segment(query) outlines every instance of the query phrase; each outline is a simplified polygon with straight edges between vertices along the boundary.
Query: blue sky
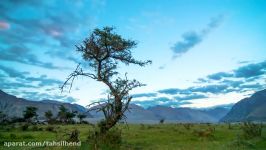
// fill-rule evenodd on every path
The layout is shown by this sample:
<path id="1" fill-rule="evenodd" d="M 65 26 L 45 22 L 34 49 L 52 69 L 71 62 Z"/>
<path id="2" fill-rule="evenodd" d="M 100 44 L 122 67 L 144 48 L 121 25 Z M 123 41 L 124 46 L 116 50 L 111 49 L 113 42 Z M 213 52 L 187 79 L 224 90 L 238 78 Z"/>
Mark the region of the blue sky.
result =
<path id="1" fill-rule="evenodd" d="M 122 76 L 127 71 L 129 78 L 135 78 L 148 85 L 132 91 L 134 103 L 147 107 L 155 105 L 162 105 L 174 107 L 210 107 L 222 105 L 230 105 L 258 90 L 265 89 L 266 69 L 266 32 L 265 28 L 266 20 L 266 2 L 262 0 L 225 0 L 221 1 L 215 0 L 177 0 L 173 1 L 151 0 L 138 0 L 130 1 L 116 0 L 112 1 L 102 0 L 69 0 L 61 1 L 57 0 L 41 1 L 27 0 L 29 1 L 5 0 L 0 5 L 0 89 L 11 94 L 31 100 L 38 100 L 49 99 L 77 103 L 84 106 L 105 97 L 106 88 L 101 84 L 89 79 L 81 77 L 75 81 L 73 89 L 70 93 L 66 92 L 61 93 L 59 87 L 65 79 L 75 68 L 78 62 L 82 62 L 81 57 L 75 50 L 75 45 L 82 42 L 94 28 L 101 28 L 105 26 L 112 26 L 116 28 L 116 32 L 126 38 L 138 41 L 138 47 L 132 50 L 135 57 L 141 60 L 149 59 L 153 61 L 152 65 L 142 68 L 135 66 L 121 66 L 119 70 Z"/>

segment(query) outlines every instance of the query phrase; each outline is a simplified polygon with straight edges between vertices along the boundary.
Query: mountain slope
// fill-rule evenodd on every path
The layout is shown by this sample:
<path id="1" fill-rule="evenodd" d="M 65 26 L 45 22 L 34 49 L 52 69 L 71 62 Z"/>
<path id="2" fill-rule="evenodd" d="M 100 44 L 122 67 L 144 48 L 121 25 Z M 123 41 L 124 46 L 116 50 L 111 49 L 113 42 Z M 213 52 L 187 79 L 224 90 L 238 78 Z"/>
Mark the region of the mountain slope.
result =
<path id="1" fill-rule="evenodd" d="M 159 121 L 159 120 L 155 115 L 154 113 L 148 110 L 147 110 L 140 106 L 134 104 L 130 104 L 129 107 L 129 111 L 126 111 L 125 115 L 126 117 L 126 121 L 129 123 L 158 123 Z M 104 116 L 102 112 L 98 112 L 94 110 L 89 112 L 94 117 L 90 119 L 90 120 L 94 122 L 99 120 L 104 119 Z M 92 108 L 94 109 L 100 106 L 96 106 Z"/>
<path id="2" fill-rule="evenodd" d="M 162 106 L 155 106 L 147 109 L 151 111 L 159 118 L 164 119 L 169 121 L 188 122 L 217 122 L 219 118 L 216 118 L 210 115 L 205 111 L 195 109 L 187 108 L 173 108 Z"/>
<path id="3" fill-rule="evenodd" d="M 220 120 L 222 122 L 228 122 L 247 121 L 266 121 L 266 89 L 261 91 L 260 91 L 253 94 L 251 97 L 247 98 L 244 99 L 235 104 L 227 115 Z"/>
<path id="4" fill-rule="evenodd" d="M 60 105 L 64 105 L 65 107 L 71 111 L 76 111 L 79 113 L 86 113 L 87 109 L 82 106 L 75 104 L 66 103 L 62 103 L 57 101 L 46 100 L 42 101 L 30 101 L 22 98 L 18 98 L 14 96 L 8 94 L 0 90 L 0 111 L 1 111 L 6 114 L 10 117 L 22 117 L 23 113 L 24 110 L 29 106 L 33 106 L 38 108 L 37 114 L 39 115 L 40 119 L 44 118 L 44 113 L 49 110 L 51 110 L 54 116 L 58 113 Z"/>
<path id="5" fill-rule="evenodd" d="M 217 122 L 222 118 L 229 112 L 231 108 L 229 107 L 230 108 L 221 107 L 217 107 L 215 108 L 211 108 L 202 110 L 202 112 L 206 113 L 210 116 L 214 118 L 215 118 L 215 119 Z"/>

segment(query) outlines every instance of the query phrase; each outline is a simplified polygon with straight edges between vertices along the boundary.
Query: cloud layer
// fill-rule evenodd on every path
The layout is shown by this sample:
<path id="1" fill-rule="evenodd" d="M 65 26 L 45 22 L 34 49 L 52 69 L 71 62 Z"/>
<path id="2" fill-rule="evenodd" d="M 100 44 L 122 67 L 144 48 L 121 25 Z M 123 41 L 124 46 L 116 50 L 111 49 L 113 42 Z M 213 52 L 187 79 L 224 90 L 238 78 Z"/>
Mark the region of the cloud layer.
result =
<path id="1" fill-rule="evenodd" d="M 104 1 L 85 0 L 83 1 L 59 1 L 55 0 L 43 1 L 26 0 L 28 1 L 11 0 L 0 3 L 0 72 L 0 77 L 1 81 L 0 88 L 10 93 L 30 99 L 34 100 L 49 99 L 61 99 L 70 102 L 76 101 L 71 97 L 59 93 L 59 87 L 63 81 L 49 77 L 42 72 L 44 70 L 48 70 L 52 71 L 56 70 L 60 71 L 75 67 L 76 63 L 81 61 L 76 56 L 75 49 L 75 45 L 81 41 L 85 37 L 92 26 L 95 16 L 97 16 L 97 11 L 104 5 Z M 37 68 L 37 70 L 29 71 L 22 71 L 26 68 L 28 70 L 32 68 Z M 73 63 L 73 67 L 69 66 Z M 93 17 L 91 14 L 93 12 Z"/>
<path id="2" fill-rule="evenodd" d="M 263 62 L 248 64 L 240 67 L 236 69 L 229 72 L 220 72 L 209 75 L 204 78 L 198 79 L 197 85 L 182 89 L 178 88 L 171 88 L 158 90 L 157 92 L 151 93 L 145 93 L 135 94 L 134 99 L 134 103 L 147 107 L 157 105 L 162 105 L 175 107 L 179 107 L 186 104 L 192 104 L 194 100 L 205 99 L 209 98 L 213 96 L 228 94 L 233 92 L 238 93 L 243 93 L 249 91 L 256 91 L 261 90 L 266 88 L 265 84 L 266 80 L 266 61 Z"/>

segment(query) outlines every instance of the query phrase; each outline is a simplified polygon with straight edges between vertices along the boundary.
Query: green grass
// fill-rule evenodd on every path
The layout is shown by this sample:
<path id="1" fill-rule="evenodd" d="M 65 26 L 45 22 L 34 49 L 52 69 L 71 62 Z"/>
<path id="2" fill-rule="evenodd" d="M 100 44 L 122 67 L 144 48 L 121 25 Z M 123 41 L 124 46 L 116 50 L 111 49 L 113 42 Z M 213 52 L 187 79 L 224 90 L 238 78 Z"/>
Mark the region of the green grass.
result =
<path id="1" fill-rule="evenodd" d="M 117 125 L 118 129 L 122 130 L 122 143 L 119 149 L 138 150 L 146 149 L 149 150 L 221 150 L 254 149 L 261 150 L 266 149 L 266 130 L 265 125 L 262 131 L 262 137 L 257 137 L 247 140 L 242 138 L 243 131 L 239 125 L 232 125 L 232 129 L 228 129 L 228 125 L 224 124 L 215 125 L 213 124 L 209 125 L 205 124 L 192 124 L 191 128 L 187 130 L 183 124 L 163 124 L 151 125 L 131 124 L 129 125 Z M 85 149 L 83 150 L 92 149 L 93 146 L 89 144 L 87 140 L 89 133 L 94 129 L 88 125 L 78 125 L 52 125 L 55 131 L 46 131 L 46 128 L 51 125 L 38 125 L 37 127 L 38 131 L 33 131 L 33 126 L 30 126 L 28 130 L 22 131 L 20 126 L 18 125 L 12 127 L 6 126 L 2 126 L 0 129 L 0 149 L 44 149 L 48 150 Z M 80 147 L 10 147 L 8 148 L 3 146 L 4 142 L 9 141 L 15 142 L 16 141 L 23 141 L 27 142 L 34 141 L 55 141 L 66 140 L 70 132 L 74 130 L 75 129 L 80 131 L 79 137 L 82 143 Z M 204 133 L 207 133 L 209 128 L 215 128 L 212 134 L 205 136 Z M 202 131 L 203 135 L 198 134 Z"/>

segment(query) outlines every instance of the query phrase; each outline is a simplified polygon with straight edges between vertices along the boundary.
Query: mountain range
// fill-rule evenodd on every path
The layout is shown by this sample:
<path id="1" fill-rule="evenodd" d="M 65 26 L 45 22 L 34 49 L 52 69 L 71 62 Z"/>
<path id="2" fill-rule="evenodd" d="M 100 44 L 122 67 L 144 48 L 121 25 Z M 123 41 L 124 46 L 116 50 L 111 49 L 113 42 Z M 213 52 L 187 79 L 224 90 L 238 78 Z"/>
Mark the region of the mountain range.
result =
<path id="1" fill-rule="evenodd" d="M 235 104 L 231 109 L 227 107 L 220 107 L 205 109 L 181 108 L 173 108 L 165 106 L 156 106 L 150 107 L 146 109 L 140 106 L 133 104 L 129 106 L 130 110 L 125 113 L 126 119 L 128 123 L 158 123 L 162 118 L 167 122 L 191 122 L 195 123 L 200 122 L 208 122 L 212 123 L 219 122 L 231 122 L 251 120 L 262 121 L 266 121 L 266 89 L 261 91 L 257 92 L 250 97 L 242 100 Z M 27 106 L 33 106 L 38 108 L 37 112 L 40 119 L 44 119 L 44 113 L 49 110 L 51 110 L 55 116 L 58 113 L 60 105 L 64 105 L 68 109 L 71 111 L 76 111 L 79 113 L 85 113 L 87 116 L 86 120 L 90 122 L 96 122 L 104 118 L 103 114 L 101 112 L 91 111 L 88 112 L 87 108 L 77 104 L 64 103 L 62 102 L 51 100 L 35 101 L 31 101 L 8 94 L 0 90 L 0 111 L 6 114 L 10 117 L 22 117 L 23 112 Z"/>

